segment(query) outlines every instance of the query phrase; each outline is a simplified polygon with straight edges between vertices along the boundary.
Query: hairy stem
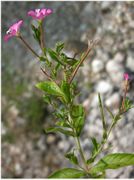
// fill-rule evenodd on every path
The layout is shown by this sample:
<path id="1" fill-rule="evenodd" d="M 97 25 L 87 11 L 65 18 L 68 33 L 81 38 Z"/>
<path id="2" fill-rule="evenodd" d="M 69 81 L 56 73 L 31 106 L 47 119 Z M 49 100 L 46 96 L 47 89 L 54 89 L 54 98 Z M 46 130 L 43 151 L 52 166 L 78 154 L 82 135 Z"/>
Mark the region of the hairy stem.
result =
<path id="1" fill-rule="evenodd" d="M 20 34 L 18 37 L 29 50 L 38 58 L 40 58 L 40 57 L 31 47 Z"/>
<path id="2" fill-rule="evenodd" d="M 83 163 L 85 167 L 86 171 L 88 171 L 88 167 L 86 161 L 83 150 L 82 149 L 80 142 L 79 137 L 77 137 L 75 138 L 77 146 L 79 150 L 79 152 L 81 156 Z"/>

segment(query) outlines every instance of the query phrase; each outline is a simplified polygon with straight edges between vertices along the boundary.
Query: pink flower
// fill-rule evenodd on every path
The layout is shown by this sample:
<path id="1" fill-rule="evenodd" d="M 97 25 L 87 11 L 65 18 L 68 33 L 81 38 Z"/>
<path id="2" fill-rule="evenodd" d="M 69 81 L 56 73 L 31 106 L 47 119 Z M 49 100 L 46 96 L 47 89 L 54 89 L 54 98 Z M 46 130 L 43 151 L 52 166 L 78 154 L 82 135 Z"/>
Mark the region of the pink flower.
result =
<path id="1" fill-rule="evenodd" d="M 124 79 L 128 81 L 130 78 L 128 73 L 124 73 Z"/>
<path id="2" fill-rule="evenodd" d="M 43 8 L 44 9 L 38 9 L 32 10 L 28 12 L 28 15 L 33 17 L 33 19 L 41 20 L 47 16 L 51 14 L 52 14 L 52 10 L 51 9 L 47 9 Z"/>
<path id="3" fill-rule="evenodd" d="M 21 20 L 15 23 L 11 26 L 10 27 L 6 33 L 6 35 L 4 37 L 4 41 L 8 41 L 8 39 L 14 36 L 18 36 L 20 27 L 23 23 L 23 20 Z"/>

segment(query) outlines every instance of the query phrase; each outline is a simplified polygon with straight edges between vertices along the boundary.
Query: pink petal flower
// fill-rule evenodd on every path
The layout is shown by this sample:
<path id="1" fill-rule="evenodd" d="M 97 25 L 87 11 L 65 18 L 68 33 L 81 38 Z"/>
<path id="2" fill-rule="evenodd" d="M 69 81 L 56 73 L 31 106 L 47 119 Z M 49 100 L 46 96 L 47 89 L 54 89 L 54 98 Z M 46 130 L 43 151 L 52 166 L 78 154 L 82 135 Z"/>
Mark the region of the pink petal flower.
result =
<path id="1" fill-rule="evenodd" d="M 18 36 L 19 31 L 22 24 L 23 24 L 23 20 L 21 20 L 19 21 L 16 23 L 15 23 L 11 26 L 10 27 L 6 33 L 6 35 L 4 37 L 4 41 L 9 41 L 7 40 L 14 36 Z"/>
<path id="2" fill-rule="evenodd" d="M 128 73 L 124 73 L 124 75 L 123 75 L 125 80 L 127 80 L 127 82 L 130 78 Z"/>
<path id="3" fill-rule="evenodd" d="M 45 18 L 47 16 L 51 14 L 52 14 L 52 10 L 50 9 L 42 8 L 44 9 L 40 9 L 30 10 L 28 13 L 28 15 L 33 17 L 33 19 L 41 20 Z"/>

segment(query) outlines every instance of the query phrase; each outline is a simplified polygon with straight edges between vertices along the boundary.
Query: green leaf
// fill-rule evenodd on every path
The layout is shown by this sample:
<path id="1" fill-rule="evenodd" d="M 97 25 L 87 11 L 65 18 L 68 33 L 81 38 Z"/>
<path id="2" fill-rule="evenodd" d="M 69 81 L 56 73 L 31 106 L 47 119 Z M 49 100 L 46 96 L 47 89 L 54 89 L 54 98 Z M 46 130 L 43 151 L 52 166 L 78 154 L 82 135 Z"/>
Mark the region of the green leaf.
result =
<path id="1" fill-rule="evenodd" d="M 94 158 L 90 158 L 87 160 L 87 164 L 90 164 L 94 162 Z"/>
<path id="2" fill-rule="evenodd" d="M 51 100 L 50 96 L 46 95 L 43 95 L 43 98 L 44 102 L 49 103 L 47 104 L 51 104 Z"/>
<path id="3" fill-rule="evenodd" d="M 66 130 L 62 128 L 58 127 L 51 127 L 44 130 L 46 131 L 44 132 L 48 133 L 55 132 L 59 132 L 69 136 L 74 136 L 74 133 L 70 130 Z"/>
<path id="4" fill-rule="evenodd" d="M 103 106 L 101 98 L 100 93 L 98 93 L 99 104 L 101 116 L 103 128 L 103 138 L 104 140 L 107 136 L 106 122 L 104 114 Z"/>
<path id="5" fill-rule="evenodd" d="M 109 113 L 112 119 L 114 119 L 114 115 L 108 107 L 106 107 L 106 109 Z"/>
<path id="6" fill-rule="evenodd" d="M 71 114 L 73 118 L 77 118 L 77 117 L 85 115 L 84 114 L 84 109 L 82 105 L 74 105 L 72 108 Z"/>
<path id="7" fill-rule="evenodd" d="M 40 45 L 40 33 L 39 26 L 37 29 L 32 23 L 31 27 L 33 31 L 33 36 L 35 39 L 36 40 L 37 40 Z"/>
<path id="8" fill-rule="evenodd" d="M 76 60 L 78 59 L 71 58 L 67 58 L 67 64 L 71 65 L 69 66 L 73 66 L 80 61 Z"/>
<path id="9" fill-rule="evenodd" d="M 70 128 L 70 125 L 64 120 L 60 120 L 62 121 L 59 121 L 55 124 L 62 127 L 64 127 Z"/>
<path id="10" fill-rule="evenodd" d="M 48 81 L 44 81 L 46 82 L 41 82 L 37 84 L 36 85 L 37 88 L 44 91 L 49 94 L 51 95 L 64 97 L 64 93 L 63 93 L 58 85 L 54 82 Z"/>
<path id="11" fill-rule="evenodd" d="M 92 174 L 93 172 L 93 174 L 98 172 L 102 172 L 106 170 L 107 169 L 115 169 L 131 165 L 134 165 L 134 154 L 122 153 L 113 153 L 115 154 L 111 154 L 107 155 L 100 160 L 95 166 L 91 168 L 90 173 Z"/>
<path id="12" fill-rule="evenodd" d="M 41 61 L 45 62 L 46 60 L 46 58 L 44 57 L 40 57 L 40 61 Z"/>
<path id="13" fill-rule="evenodd" d="M 65 154 L 65 157 L 69 159 L 72 163 L 78 165 L 78 162 L 77 157 L 73 154 L 75 153 L 69 153 Z"/>
<path id="14" fill-rule="evenodd" d="M 64 66 L 64 63 L 59 60 L 58 54 L 54 51 L 52 49 L 48 48 L 47 50 L 51 58 L 57 62 Z"/>
<path id="15" fill-rule="evenodd" d="M 99 104 L 101 115 L 103 127 L 103 129 L 107 130 L 106 129 L 106 120 L 105 119 L 103 107 L 101 98 L 100 93 L 98 94 Z"/>
<path id="16" fill-rule="evenodd" d="M 97 142 L 96 138 L 92 137 L 91 139 L 94 146 L 94 150 L 97 151 L 99 147 L 99 143 Z"/>
<path id="17" fill-rule="evenodd" d="M 82 171 L 77 169 L 71 168 L 66 168 L 62 169 L 53 173 L 53 174 L 48 177 L 49 178 L 80 178 L 85 176 L 85 172 Z"/>
<path id="18" fill-rule="evenodd" d="M 121 115 L 118 113 L 119 114 L 115 115 L 113 120 L 115 123 L 121 119 Z"/>
<path id="19" fill-rule="evenodd" d="M 127 96 L 124 103 L 125 109 L 127 111 L 133 107 L 133 103 Z"/>
<path id="20" fill-rule="evenodd" d="M 100 146 L 101 145 L 97 142 L 96 138 L 92 137 L 91 136 L 92 143 L 94 147 L 93 148 L 92 153 L 92 157 L 91 158 L 87 160 L 87 164 L 90 164 L 94 162 L 95 157 L 94 156 L 98 150 Z"/>
<path id="21" fill-rule="evenodd" d="M 70 85 L 68 84 L 69 83 L 63 80 L 61 84 L 61 89 L 65 95 L 66 97 L 66 102 L 70 102 L 71 101 L 70 92 Z"/>
<path id="22" fill-rule="evenodd" d="M 83 105 L 74 105 L 71 110 L 71 116 L 73 120 L 73 125 L 76 131 L 77 136 L 80 136 L 80 134 L 83 128 L 84 124 L 84 120 L 85 116 L 84 109 L 82 106 Z"/>
<path id="23" fill-rule="evenodd" d="M 60 42 L 59 41 L 56 45 L 56 51 L 58 54 L 62 51 L 64 47 L 64 43 Z"/>

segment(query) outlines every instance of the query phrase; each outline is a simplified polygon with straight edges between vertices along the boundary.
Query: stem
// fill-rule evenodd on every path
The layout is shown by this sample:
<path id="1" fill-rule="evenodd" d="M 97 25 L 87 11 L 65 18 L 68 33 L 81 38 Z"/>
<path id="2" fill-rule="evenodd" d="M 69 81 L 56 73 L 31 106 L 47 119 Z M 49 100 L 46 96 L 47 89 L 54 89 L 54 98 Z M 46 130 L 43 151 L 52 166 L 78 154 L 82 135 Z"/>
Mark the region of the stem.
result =
<path id="1" fill-rule="evenodd" d="M 73 80 L 76 74 L 79 69 L 79 68 L 84 61 L 88 55 L 92 48 L 92 46 L 88 47 L 88 48 L 82 59 L 81 59 L 79 63 L 76 67 L 72 74 L 71 79 L 70 77 L 69 82 L 70 84 Z"/>
<path id="2" fill-rule="evenodd" d="M 40 58 L 40 57 L 31 47 L 24 39 L 20 34 L 18 37 L 29 50 L 38 58 Z"/>
<path id="3" fill-rule="evenodd" d="M 80 167 L 88 172 L 88 168 L 84 154 L 84 153 L 81 146 L 80 141 L 78 136 L 76 136 L 75 139 L 77 148 L 78 148 L 81 158 L 85 167 L 85 169 L 80 166 Z M 69 119 L 69 123 L 73 124 L 72 123 L 72 120 L 70 115 L 70 113 L 68 117 Z M 72 127 L 72 132 L 73 130 L 74 135 L 76 135 L 75 129 Z"/>
<path id="4" fill-rule="evenodd" d="M 50 76 L 45 70 L 41 67 L 42 72 L 46 75 L 49 80 L 55 82 L 57 84 Z"/>
<path id="5" fill-rule="evenodd" d="M 83 163 L 87 172 L 88 172 L 88 168 L 84 154 L 84 153 L 81 146 L 80 142 L 79 137 L 77 137 L 75 138 L 77 146 L 79 150 Z"/>
<path id="6" fill-rule="evenodd" d="M 40 24 L 40 34 L 41 32 L 40 37 L 40 45 L 43 52 L 45 45 L 44 39 L 43 26 L 43 20 Z"/>
<path id="7" fill-rule="evenodd" d="M 97 156 L 102 150 L 107 141 L 110 134 L 115 124 L 114 120 L 111 125 L 107 134 L 107 138 L 103 141 L 98 151 L 96 152 L 98 153 L 94 153 L 96 154 L 92 157 L 93 159 L 97 157 Z"/>
<path id="8" fill-rule="evenodd" d="M 106 122 L 105 118 L 104 113 L 102 102 L 100 95 L 100 93 L 98 94 L 99 100 L 99 104 L 101 116 L 103 127 L 103 132 L 104 130 L 103 135 L 105 133 L 106 129 Z"/>
<path id="9" fill-rule="evenodd" d="M 127 93 L 128 81 L 126 81 L 125 91 L 124 92 L 124 96 L 122 101 L 122 105 L 121 106 L 120 111 L 124 111 L 123 110 L 125 111 L 125 105 L 124 105 Z"/>

